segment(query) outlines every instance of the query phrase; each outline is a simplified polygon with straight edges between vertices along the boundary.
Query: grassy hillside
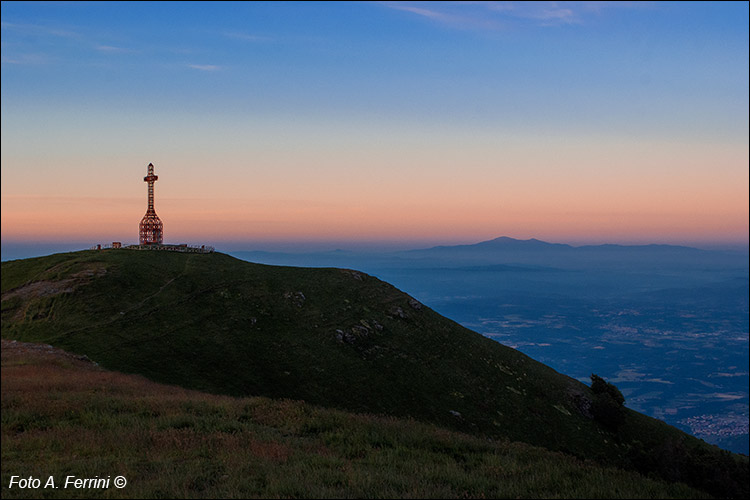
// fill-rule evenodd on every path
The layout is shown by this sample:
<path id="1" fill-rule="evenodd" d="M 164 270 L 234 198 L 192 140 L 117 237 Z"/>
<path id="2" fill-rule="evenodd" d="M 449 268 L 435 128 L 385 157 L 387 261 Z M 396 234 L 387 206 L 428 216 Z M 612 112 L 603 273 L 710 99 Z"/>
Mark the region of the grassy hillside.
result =
<path id="1" fill-rule="evenodd" d="M 748 460 L 723 452 L 654 419 L 628 411 L 623 424 L 616 432 L 591 418 L 592 393 L 586 386 L 443 317 L 391 286 L 368 275 L 349 270 L 289 268 L 249 264 L 222 254 L 185 254 L 166 252 L 142 252 L 123 250 L 77 252 L 2 263 L 2 338 L 48 343 L 89 357 L 107 368 L 144 375 L 153 380 L 219 394 L 299 399 L 316 405 L 411 418 L 478 435 L 519 441 L 661 476 L 666 479 L 688 481 L 721 496 L 743 495 L 748 489 Z"/>
<path id="2" fill-rule="evenodd" d="M 645 478 L 635 473 L 604 467 L 530 445 L 487 440 L 412 421 L 328 410 L 295 401 L 217 396 L 149 382 L 142 377 L 109 372 L 61 351 L 36 344 L 2 341 L 2 498 L 77 497 L 151 498 L 156 497 L 225 498 L 229 497 L 362 498 L 412 497 L 451 498 L 706 498 L 707 494 L 680 484 L 670 484 Z M 68 474 L 81 478 L 121 474 L 129 481 L 124 489 L 75 490 L 71 489 L 23 490 L 7 488 L 10 476 L 21 474 L 47 478 L 51 473 L 60 487 Z"/>

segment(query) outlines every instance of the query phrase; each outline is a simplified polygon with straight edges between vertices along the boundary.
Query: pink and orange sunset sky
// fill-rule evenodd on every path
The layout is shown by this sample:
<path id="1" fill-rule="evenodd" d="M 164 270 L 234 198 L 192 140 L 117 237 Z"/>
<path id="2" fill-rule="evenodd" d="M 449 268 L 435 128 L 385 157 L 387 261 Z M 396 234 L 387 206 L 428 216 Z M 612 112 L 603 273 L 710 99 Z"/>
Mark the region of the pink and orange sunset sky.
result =
<path id="1" fill-rule="evenodd" d="M 748 3 L 709 2 L 492 2 L 46 3 L 2 2 L 2 242 L 138 242 L 138 223 L 146 210 L 146 165 L 156 165 L 156 210 L 164 223 L 165 243 L 245 244 L 247 250 L 276 243 L 413 245 L 480 241 L 503 235 L 569 243 L 667 243 L 748 246 Z"/>

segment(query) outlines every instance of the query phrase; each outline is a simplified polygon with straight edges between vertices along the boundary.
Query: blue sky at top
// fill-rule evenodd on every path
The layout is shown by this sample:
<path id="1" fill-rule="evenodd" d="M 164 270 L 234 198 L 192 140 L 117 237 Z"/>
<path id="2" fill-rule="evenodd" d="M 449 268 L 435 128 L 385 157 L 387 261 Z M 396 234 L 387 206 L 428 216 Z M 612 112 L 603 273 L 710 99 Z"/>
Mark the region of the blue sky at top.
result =
<path id="1" fill-rule="evenodd" d="M 573 117 L 577 126 L 597 130 L 610 126 L 615 132 L 681 133 L 747 134 L 746 124 L 721 119 L 728 108 L 747 105 L 747 71 L 737 71 L 736 63 L 747 59 L 747 4 L 690 3 L 538 4 L 527 5 L 502 2 L 467 5 L 444 3 L 258 3 L 138 2 L 88 4 L 3 2 L 3 93 L 11 107 L 33 105 L 76 107 L 82 111 L 119 109 L 274 114 L 285 113 L 310 117 L 344 114 L 363 120 L 436 120 L 497 126 L 568 127 Z M 690 126 L 692 120 L 710 120 L 712 127 Z M 646 109 L 652 113 L 648 123 L 638 119 Z M 700 107 L 687 104 L 701 97 Z M 24 71 L 12 70 L 8 66 L 24 66 Z M 735 78 L 744 72 L 744 82 Z M 42 77 L 53 71 L 55 78 Z"/>

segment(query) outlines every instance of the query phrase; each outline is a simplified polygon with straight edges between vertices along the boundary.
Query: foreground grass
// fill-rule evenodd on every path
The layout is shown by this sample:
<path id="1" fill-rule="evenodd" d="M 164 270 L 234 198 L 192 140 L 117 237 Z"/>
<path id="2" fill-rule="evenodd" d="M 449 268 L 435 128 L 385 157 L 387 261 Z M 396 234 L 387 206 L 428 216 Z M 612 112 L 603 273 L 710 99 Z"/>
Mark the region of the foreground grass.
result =
<path id="1" fill-rule="evenodd" d="M 295 401 L 217 396 L 151 382 L 141 377 L 110 372 L 57 350 L 3 340 L 2 353 L 2 498 L 62 497 L 177 498 L 272 497 L 411 497 L 454 498 L 458 497 L 571 498 L 703 498 L 705 494 L 681 484 L 669 484 L 642 477 L 636 473 L 607 468 L 525 444 L 491 441 L 411 421 L 324 409 Z M 62 489 L 66 475 L 87 478 L 123 475 L 129 481 L 124 489 Z M 59 489 L 8 489 L 11 475 L 40 477 L 43 482 L 52 474 Z"/>

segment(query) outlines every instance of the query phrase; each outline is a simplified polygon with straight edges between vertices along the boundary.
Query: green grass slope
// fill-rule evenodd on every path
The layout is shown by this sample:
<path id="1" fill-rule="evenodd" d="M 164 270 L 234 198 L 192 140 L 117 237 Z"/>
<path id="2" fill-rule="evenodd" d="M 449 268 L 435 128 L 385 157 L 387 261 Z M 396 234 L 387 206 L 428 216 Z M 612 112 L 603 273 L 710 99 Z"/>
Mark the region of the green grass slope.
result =
<path id="1" fill-rule="evenodd" d="M 124 250 L 78 252 L 2 263 L 2 338 L 46 343 L 85 355 L 107 368 L 146 376 L 155 381 L 218 394 L 297 399 L 327 407 L 411 418 L 474 434 L 519 441 L 674 480 L 686 481 L 720 496 L 742 496 L 748 491 L 748 461 L 744 458 L 721 451 L 660 422 L 628 410 L 623 426 L 616 433 L 602 426 L 587 412 L 592 396 L 589 388 L 514 350 L 486 338 L 443 317 L 388 284 L 367 275 L 351 270 L 290 268 L 250 264 L 222 254 L 188 254 Z"/>
<path id="2" fill-rule="evenodd" d="M 418 422 L 325 409 L 294 401 L 218 396 L 150 382 L 142 377 L 109 372 L 61 351 L 37 344 L 2 341 L 2 498 L 77 497 L 122 498 L 517 498 L 708 498 L 705 493 L 685 486 L 645 478 L 636 473 L 601 466 L 527 444 L 491 441 Z M 129 481 L 125 488 L 77 490 L 63 487 L 65 477 L 89 478 L 122 475 Z M 11 475 L 55 478 L 57 490 L 8 488 Z"/>

